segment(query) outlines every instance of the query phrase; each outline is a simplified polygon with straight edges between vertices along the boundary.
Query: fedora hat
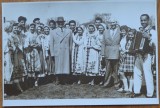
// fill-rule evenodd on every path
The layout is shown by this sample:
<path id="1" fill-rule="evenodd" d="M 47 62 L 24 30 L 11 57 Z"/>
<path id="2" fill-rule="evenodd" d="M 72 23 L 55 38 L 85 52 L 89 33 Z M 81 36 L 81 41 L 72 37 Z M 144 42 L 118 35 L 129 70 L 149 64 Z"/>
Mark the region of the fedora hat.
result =
<path id="1" fill-rule="evenodd" d="M 65 22 L 63 17 L 58 17 L 57 20 L 57 22 Z"/>

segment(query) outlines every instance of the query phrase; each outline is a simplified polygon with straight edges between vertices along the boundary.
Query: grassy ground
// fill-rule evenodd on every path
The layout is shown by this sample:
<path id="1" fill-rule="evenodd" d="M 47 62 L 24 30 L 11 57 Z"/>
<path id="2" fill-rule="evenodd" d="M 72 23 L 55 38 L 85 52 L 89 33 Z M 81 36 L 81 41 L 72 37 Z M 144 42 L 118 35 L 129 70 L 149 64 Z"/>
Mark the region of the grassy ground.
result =
<path id="1" fill-rule="evenodd" d="M 129 98 L 129 95 L 125 95 L 127 94 L 117 92 L 114 87 L 109 88 L 105 88 L 101 86 L 97 85 L 93 86 L 86 84 L 79 85 L 75 84 L 71 85 L 56 85 L 52 83 L 49 84 L 45 85 L 44 85 L 37 87 L 35 87 L 31 88 L 16 96 L 8 96 L 4 99 L 70 99 L 87 98 Z M 139 97 L 145 97 L 145 95 L 143 94 Z"/>
<path id="2" fill-rule="evenodd" d="M 97 84 L 97 85 L 92 86 L 88 84 L 87 83 L 78 85 L 79 84 L 64 84 L 56 85 L 55 82 L 51 82 L 53 83 L 49 83 L 41 85 L 37 87 L 27 88 L 23 93 L 19 93 L 15 95 L 12 94 L 12 95 L 5 97 L 5 99 L 25 99 L 75 99 L 92 98 L 130 98 L 128 94 L 127 96 L 125 93 L 120 93 L 116 91 L 114 87 L 106 88 Z M 144 85 L 142 88 L 142 92 L 143 94 L 137 98 L 145 98 L 145 94 L 146 89 Z M 8 89 L 10 89 L 10 91 L 16 90 L 13 87 Z M 154 92 L 154 97 L 156 97 L 155 93 Z M 146 83 L 144 82 L 142 83 L 144 83 L 143 85 Z"/>

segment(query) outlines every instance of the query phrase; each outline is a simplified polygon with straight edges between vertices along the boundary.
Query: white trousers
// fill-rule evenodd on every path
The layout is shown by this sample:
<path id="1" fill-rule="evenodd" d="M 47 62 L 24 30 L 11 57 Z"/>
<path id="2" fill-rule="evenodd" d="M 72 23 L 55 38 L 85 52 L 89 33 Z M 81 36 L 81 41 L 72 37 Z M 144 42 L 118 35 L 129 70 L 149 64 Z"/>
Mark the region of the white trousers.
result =
<path id="1" fill-rule="evenodd" d="M 146 57 L 147 57 L 146 60 L 145 60 L 142 62 L 140 62 L 141 65 L 140 67 L 142 68 L 137 68 L 139 67 L 135 66 L 134 71 L 134 93 L 138 94 L 138 92 L 139 94 L 141 89 L 142 83 L 142 79 L 143 79 L 142 75 L 144 75 L 145 81 L 146 82 L 147 96 L 151 97 L 152 95 L 153 97 L 154 89 L 153 75 L 151 69 L 151 59 L 152 59 L 150 54 L 147 54 Z M 136 59 L 141 59 L 140 61 L 142 60 L 142 57 Z"/>

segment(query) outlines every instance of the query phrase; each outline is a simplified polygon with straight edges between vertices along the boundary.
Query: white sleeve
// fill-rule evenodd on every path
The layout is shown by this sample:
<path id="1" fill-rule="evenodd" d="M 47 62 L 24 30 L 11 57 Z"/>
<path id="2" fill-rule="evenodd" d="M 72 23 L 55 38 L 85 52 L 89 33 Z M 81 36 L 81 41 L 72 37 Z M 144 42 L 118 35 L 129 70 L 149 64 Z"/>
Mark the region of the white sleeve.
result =
<path id="1" fill-rule="evenodd" d="M 158 40 L 157 39 L 157 34 L 155 30 L 151 30 L 150 32 L 151 36 L 151 43 L 154 43 L 156 45 Z"/>
<path id="2" fill-rule="evenodd" d="M 126 43 L 125 36 L 120 42 L 120 50 L 125 51 L 125 47 Z"/>

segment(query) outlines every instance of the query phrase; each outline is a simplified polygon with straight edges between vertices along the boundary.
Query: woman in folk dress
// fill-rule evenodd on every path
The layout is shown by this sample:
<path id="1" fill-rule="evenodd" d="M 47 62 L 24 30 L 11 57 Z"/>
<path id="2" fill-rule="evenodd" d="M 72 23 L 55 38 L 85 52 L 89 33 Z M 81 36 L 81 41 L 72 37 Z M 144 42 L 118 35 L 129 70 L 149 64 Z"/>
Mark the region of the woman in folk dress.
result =
<path id="1" fill-rule="evenodd" d="M 17 86 L 20 91 L 23 92 L 23 91 L 19 83 L 19 82 L 24 80 L 24 76 L 27 72 L 24 61 L 23 48 L 22 49 L 23 44 L 22 46 L 23 41 L 21 37 L 20 39 L 21 35 L 20 32 L 18 28 L 18 23 L 15 23 L 13 26 L 13 30 L 11 35 L 10 36 L 8 40 L 8 46 L 9 52 L 11 59 L 11 60 L 13 67 L 13 71 L 11 75 L 11 80 L 14 84 L 15 82 Z"/>
<path id="2" fill-rule="evenodd" d="M 32 84 L 36 82 L 38 78 L 37 77 L 41 70 L 41 66 L 39 54 L 37 48 L 36 39 L 37 37 L 35 26 L 36 28 L 35 24 L 32 23 L 30 26 L 30 30 L 27 35 L 28 37 L 26 41 L 28 41 L 27 43 L 29 44 L 25 46 L 27 46 L 26 49 L 27 50 L 26 53 L 27 51 L 26 56 L 27 65 L 28 73 L 28 83 L 29 87 L 33 87 L 34 84 Z M 35 85 L 37 84 L 34 85 L 36 86 L 39 84 Z"/>
<path id="3" fill-rule="evenodd" d="M 45 73 L 44 73 L 46 69 L 45 66 L 46 68 L 46 62 L 45 64 L 44 57 L 42 47 L 42 43 L 43 41 L 42 40 L 44 36 L 43 37 L 42 30 L 43 28 L 40 26 L 37 27 L 37 32 L 35 37 L 34 35 L 31 41 L 31 46 L 37 50 L 38 52 L 38 56 L 40 57 L 38 57 L 40 61 L 40 71 L 36 70 L 38 71 L 34 71 L 36 72 L 35 77 L 35 86 L 38 86 L 39 82 L 39 77 L 44 77 L 45 75 Z"/>
<path id="4" fill-rule="evenodd" d="M 82 27 L 77 27 L 76 29 L 76 33 L 77 34 L 73 35 L 73 40 L 72 55 L 72 74 L 75 75 L 81 75 L 79 76 L 78 80 L 78 84 L 82 83 L 81 82 L 81 78 L 80 76 L 81 76 L 85 74 L 85 65 L 84 58 L 85 60 L 84 48 L 84 44 L 85 38 L 84 31 Z"/>
<path id="5" fill-rule="evenodd" d="M 45 26 L 44 29 L 44 34 L 43 43 L 42 48 L 43 46 L 42 50 L 43 48 L 43 52 L 45 59 L 45 63 L 47 64 L 47 68 L 46 73 L 47 71 L 46 75 L 47 73 L 47 79 L 49 82 L 53 82 L 54 78 L 54 73 L 55 75 L 54 70 L 54 63 L 51 57 L 50 50 L 50 44 L 49 46 L 50 40 L 50 28 L 47 26 Z"/>
<path id="6" fill-rule="evenodd" d="M 99 75 L 99 47 L 97 43 L 97 41 L 98 33 L 96 28 L 95 25 L 91 24 L 89 24 L 87 28 L 88 28 L 88 30 L 86 34 L 86 43 L 85 41 L 86 49 L 86 69 L 85 67 L 86 71 L 86 75 L 89 76 L 91 76 L 91 80 L 93 81 L 89 82 L 90 85 L 94 85 L 94 77 L 98 75 Z"/>
<path id="7" fill-rule="evenodd" d="M 3 42 L 2 40 L 3 44 L 2 43 L 3 47 L 3 57 L 4 57 L 3 61 L 3 65 L 4 69 L 3 67 L 4 79 L 4 97 L 6 97 L 8 93 L 7 92 L 7 84 L 10 84 L 11 80 L 11 77 L 13 69 L 13 65 L 11 61 L 11 57 L 9 52 L 8 43 L 7 45 L 10 34 L 9 28 L 11 28 L 11 24 L 9 23 L 5 23 L 4 31 L 5 31 L 3 34 Z"/>
<path id="8" fill-rule="evenodd" d="M 101 79 L 99 84 L 102 85 L 103 83 L 103 79 L 105 79 L 101 77 L 104 77 L 106 69 L 105 66 L 105 61 L 103 61 L 101 53 L 101 48 L 103 40 L 103 34 L 106 29 L 106 25 L 104 23 L 100 23 L 98 27 L 98 35 L 96 43 L 97 43 L 97 49 L 99 49 L 99 72 L 100 78 L 98 79 Z"/>

